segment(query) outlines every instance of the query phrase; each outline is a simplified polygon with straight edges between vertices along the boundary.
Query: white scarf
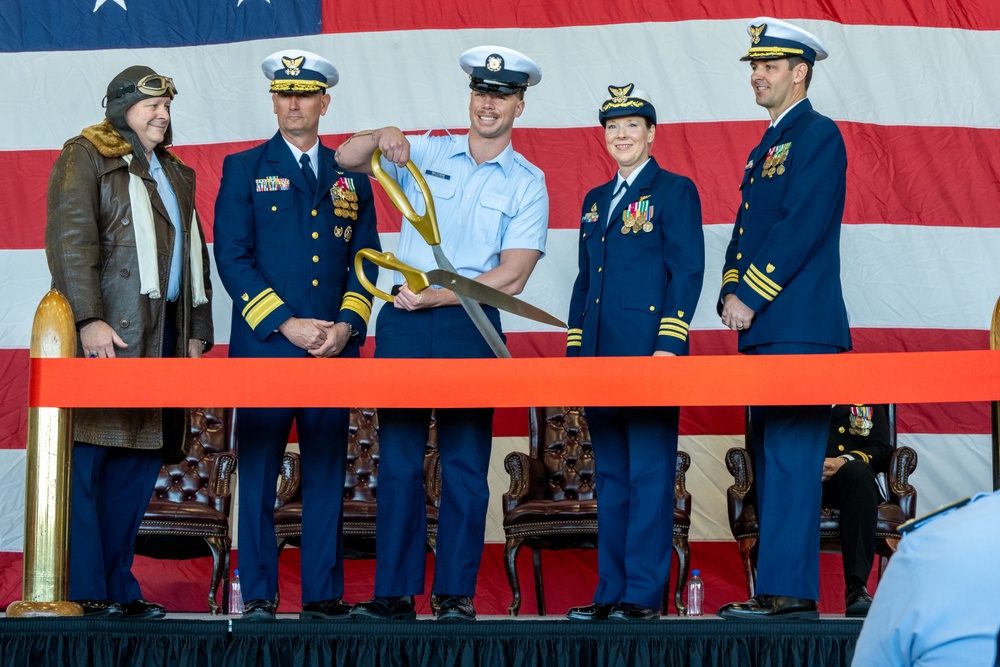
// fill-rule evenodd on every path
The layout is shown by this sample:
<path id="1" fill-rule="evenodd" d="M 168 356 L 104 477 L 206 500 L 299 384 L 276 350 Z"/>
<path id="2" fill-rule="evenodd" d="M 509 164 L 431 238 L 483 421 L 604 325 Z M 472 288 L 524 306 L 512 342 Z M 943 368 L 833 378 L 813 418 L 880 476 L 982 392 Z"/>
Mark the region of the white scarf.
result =
<path id="1" fill-rule="evenodd" d="M 131 204 L 140 280 L 140 293 L 148 295 L 152 299 L 158 299 L 162 296 L 160 292 L 156 242 L 150 198 L 143 179 L 135 173 L 129 172 L 129 196 Z M 192 299 L 192 308 L 208 303 L 204 282 L 202 250 L 202 243 L 196 211 L 193 210 L 190 228 L 190 264 Z M 127 155 L 122 157 L 129 165 L 133 156 Z"/>

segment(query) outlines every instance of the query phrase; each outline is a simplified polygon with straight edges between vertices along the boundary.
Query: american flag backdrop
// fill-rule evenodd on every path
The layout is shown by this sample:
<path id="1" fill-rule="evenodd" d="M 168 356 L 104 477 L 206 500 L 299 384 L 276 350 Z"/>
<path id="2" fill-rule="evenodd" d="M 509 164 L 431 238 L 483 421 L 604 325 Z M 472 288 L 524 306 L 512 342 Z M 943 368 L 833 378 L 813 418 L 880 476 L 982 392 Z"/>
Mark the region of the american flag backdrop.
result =
<path id="1" fill-rule="evenodd" d="M 5 0 L 0 17 L 0 216 L 0 552 L 21 552 L 29 335 L 34 309 L 50 284 L 43 248 L 47 176 L 63 142 L 104 117 L 100 102 L 109 80 L 128 65 L 143 64 L 175 78 L 179 93 L 172 107 L 175 151 L 198 172 L 198 206 L 209 242 L 223 157 L 269 138 L 277 129 L 259 62 L 277 49 L 300 48 L 326 55 L 342 74 L 320 132 L 331 147 L 356 131 L 392 124 L 414 133 L 436 128 L 464 131 L 468 126 L 468 80 L 456 62 L 461 51 L 478 44 L 502 44 L 525 52 L 541 65 L 544 80 L 526 94 L 526 109 L 514 128 L 514 147 L 545 172 L 551 201 L 548 247 L 522 297 L 565 319 L 576 265 L 580 199 L 587 190 L 613 174 L 596 112 L 610 85 L 634 83 L 651 95 L 660 120 L 653 153 L 663 167 L 693 178 L 702 198 L 706 244 L 706 283 L 692 327 L 693 354 L 735 354 L 736 335 L 722 328 L 715 313 L 724 250 L 732 230 L 742 165 L 766 128 L 766 112 L 754 104 L 747 64 L 737 61 L 747 47 L 746 22 L 764 13 L 797 22 L 823 39 L 832 55 L 817 65 L 809 96 L 817 110 L 836 120 L 846 140 L 849 162 L 842 277 L 856 350 L 864 352 L 986 349 L 991 308 L 1000 292 L 1000 10 L 995 0 L 888 0 L 884 2 L 801 0 L 619 0 L 511 0 L 500 2 L 373 0 L 364 3 L 329 0 Z M 912 480 L 920 492 L 920 512 L 991 486 L 989 410 L 985 403 L 900 406 L 900 442 L 917 449 L 921 462 Z M 729 541 L 724 489 L 731 481 L 721 460 L 726 450 L 742 441 L 742 409 L 684 409 L 680 447 L 693 456 L 688 485 L 695 499 L 692 539 Z M 511 316 L 504 321 L 514 356 L 563 355 L 566 333 Z M 498 411 L 492 485 L 498 494 L 504 487 L 503 454 L 526 445 L 526 412 Z M 216 353 L 224 355 L 229 331 L 229 300 L 215 281 Z M 394 250 L 401 217 L 381 202 L 379 224 L 385 249 Z M 497 500 L 487 539 L 502 541 Z M 866 374 L 861 357 L 853 373 Z"/>

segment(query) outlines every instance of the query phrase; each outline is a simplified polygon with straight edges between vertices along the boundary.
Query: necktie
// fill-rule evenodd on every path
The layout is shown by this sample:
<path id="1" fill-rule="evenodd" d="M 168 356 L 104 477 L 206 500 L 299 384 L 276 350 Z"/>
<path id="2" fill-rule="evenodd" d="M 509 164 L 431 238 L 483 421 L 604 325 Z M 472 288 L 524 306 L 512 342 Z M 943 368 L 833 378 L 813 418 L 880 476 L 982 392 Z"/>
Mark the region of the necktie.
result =
<path id="1" fill-rule="evenodd" d="M 614 196 L 616 198 L 620 198 L 624 196 L 628 188 L 628 181 L 623 180 L 619 187 Z"/>
<path id="2" fill-rule="evenodd" d="M 299 160 L 302 170 L 304 176 L 311 193 L 315 194 L 317 186 L 317 179 L 312 167 L 310 158 L 308 154 L 303 153 Z"/>

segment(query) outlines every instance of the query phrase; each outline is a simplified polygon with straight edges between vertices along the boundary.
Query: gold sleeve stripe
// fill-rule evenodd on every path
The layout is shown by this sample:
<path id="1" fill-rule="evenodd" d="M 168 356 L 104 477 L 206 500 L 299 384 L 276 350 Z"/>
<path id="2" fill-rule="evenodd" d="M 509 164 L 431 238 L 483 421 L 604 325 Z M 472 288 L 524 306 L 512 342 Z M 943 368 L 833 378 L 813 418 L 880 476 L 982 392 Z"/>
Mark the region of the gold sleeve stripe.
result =
<path id="1" fill-rule="evenodd" d="M 669 331 L 667 332 L 662 331 L 658 334 L 661 336 L 669 336 L 680 339 L 680 340 L 685 341 L 687 340 L 687 335 Z"/>
<path id="2" fill-rule="evenodd" d="M 867 463 L 870 463 L 870 456 L 863 452 L 856 450 L 852 450 L 850 453 L 858 456 Z"/>
<path id="3" fill-rule="evenodd" d="M 247 303 L 247 304 L 242 311 L 242 315 L 245 319 L 249 311 L 256 306 L 259 301 L 273 292 L 273 288 L 267 288 L 260 293 Z"/>
<path id="4" fill-rule="evenodd" d="M 364 321 L 367 325 L 371 315 L 371 306 L 365 300 L 361 298 L 355 293 L 349 292 L 344 298 L 342 303 L 341 310 L 349 310 L 357 313 Z"/>
<path id="5" fill-rule="evenodd" d="M 752 289 L 762 297 L 768 301 L 773 301 L 775 294 L 771 293 L 754 283 L 751 275 L 748 273 L 744 275 L 744 282 Z"/>
<path id="6" fill-rule="evenodd" d="M 685 329 L 689 329 L 689 323 L 677 318 L 670 317 L 661 318 L 661 328 L 666 324 L 676 325 Z"/>
<path id="7" fill-rule="evenodd" d="M 582 335 L 582 328 L 569 328 L 567 331 L 568 334 L 577 334 Z"/>
<path id="8" fill-rule="evenodd" d="M 245 318 L 251 329 L 255 329 L 262 321 L 276 309 L 283 305 L 284 302 L 275 294 L 272 292 L 258 301 L 256 305 L 252 307 L 248 313 L 246 313 Z"/>
<path id="9" fill-rule="evenodd" d="M 582 347 L 582 341 L 568 341 L 567 343 L 567 347 Z"/>
<path id="10" fill-rule="evenodd" d="M 731 283 L 738 283 L 739 279 L 738 271 L 735 269 L 726 272 L 723 276 L 722 286 Z"/>
<path id="11" fill-rule="evenodd" d="M 570 335 L 567 337 L 567 341 L 572 342 L 578 342 L 582 341 L 582 335 Z"/>
<path id="12" fill-rule="evenodd" d="M 682 335 L 686 338 L 688 334 L 688 330 L 684 328 L 671 325 L 661 325 L 658 332 L 662 335 L 668 332 L 673 332 Z"/>
<path id="13" fill-rule="evenodd" d="M 776 295 L 783 288 L 768 277 L 755 266 L 752 263 L 749 268 L 748 272 L 753 274 L 758 280 L 761 285 L 767 287 L 771 288 Z"/>

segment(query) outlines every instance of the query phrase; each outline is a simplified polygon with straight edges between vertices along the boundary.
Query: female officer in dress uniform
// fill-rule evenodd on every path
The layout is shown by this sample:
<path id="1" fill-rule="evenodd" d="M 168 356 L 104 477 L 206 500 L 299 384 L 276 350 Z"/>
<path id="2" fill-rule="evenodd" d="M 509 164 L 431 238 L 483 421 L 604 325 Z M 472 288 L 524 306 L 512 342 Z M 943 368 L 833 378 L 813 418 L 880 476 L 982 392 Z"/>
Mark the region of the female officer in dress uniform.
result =
<path id="1" fill-rule="evenodd" d="M 699 195 L 691 179 L 663 170 L 649 154 L 656 134 L 656 114 L 648 95 L 630 85 L 608 88 L 611 96 L 601 107 L 599 118 L 604 130 L 607 149 L 619 167 L 612 180 L 591 190 L 583 201 L 579 253 L 579 272 L 571 298 L 567 356 L 673 356 L 689 353 L 688 331 L 701 290 L 704 267 L 704 243 Z M 679 407 L 601 407 L 591 406 L 585 410 L 595 450 L 598 503 L 598 584 L 592 605 L 570 609 L 567 617 L 580 620 L 656 620 L 670 568 Z M 668 361 L 663 363 L 664 381 L 670 382 Z"/>

